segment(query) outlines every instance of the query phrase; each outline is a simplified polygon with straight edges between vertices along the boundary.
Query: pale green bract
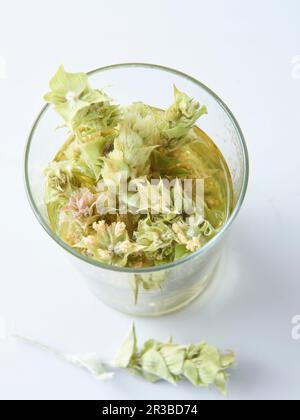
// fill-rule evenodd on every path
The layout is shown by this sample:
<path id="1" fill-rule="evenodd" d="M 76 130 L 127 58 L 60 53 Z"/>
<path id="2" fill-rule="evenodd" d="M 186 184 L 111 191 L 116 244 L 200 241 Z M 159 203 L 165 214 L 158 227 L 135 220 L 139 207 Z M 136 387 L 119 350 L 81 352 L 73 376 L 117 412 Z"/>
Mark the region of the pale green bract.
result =
<path id="1" fill-rule="evenodd" d="M 171 227 L 169 226 L 161 220 L 156 221 L 152 221 L 150 217 L 146 218 L 148 219 L 144 219 L 139 222 L 138 229 L 134 235 L 136 242 L 142 247 L 148 258 L 158 261 L 162 261 L 169 258 L 173 251 L 172 245 L 175 237 Z"/>
<path id="2" fill-rule="evenodd" d="M 139 294 L 141 287 L 145 292 L 161 290 L 166 279 L 166 271 L 162 270 L 157 272 L 152 273 L 140 274 L 133 274 L 129 281 L 133 289 L 134 293 L 134 303 L 137 304 L 138 302 Z"/>
<path id="3" fill-rule="evenodd" d="M 152 382 L 163 380 L 173 384 L 185 379 L 189 381 L 196 387 L 206 387 L 214 386 L 225 395 L 227 394 L 227 383 L 228 375 L 227 370 L 233 367 L 235 363 L 235 354 L 231 352 L 225 354 L 221 354 L 218 349 L 205 343 L 196 344 L 184 346 L 175 344 L 171 341 L 164 343 L 154 340 L 147 341 L 139 351 L 138 348 L 135 327 L 133 327 L 128 337 L 121 348 L 115 360 L 116 367 L 126 369 L 135 374 L 139 375 Z"/>
<path id="4" fill-rule="evenodd" d="M 142 103 L 133 103 L 133 104 L 124 108 L 124 117 L 121 123 L 121 130 L 129 130 L 137 134 L 142 140 L 144 147 L 154 147 L 160 145 L 162 142 L 159 126 L 161 120 L 161 116 L 157 113 L 149 106 Z"/>
<path id="5" fill-rule="evenodd" d="M 106 149 L 113 144 L 113 140 L 117 136 L 118 132 L 116 128 L 122 118 L 119 106 L 110 104 L 110 98 L 103 91 L 92 89 L 89 84 L 87 75 L 83 73 L 74 74 L 65 72 L 64 68 L 62 65 L 58 70 L 56 74 L 50 82 L 51 92 L 45 95 L 45 100 L 54 105 L 56 110 L 63 118 L 68 126 L 76 136 L 83 158 L 93 171 L 97 181 L 101 171 L 101 157 Z"/>
<path id="6" fill-rule="evenodd" d="M 109 100 L 101 101 L 97 103 L 90 104 L 78 110 L 72 121 L 72 128 L 82 142 L 86 143 L 94 140 L 98 137 L 115 137 L 118 132 L 114 130 L 118 124 L 122 116 L 119 106 L 110 104 Z"/>
<path id="7" fill-rule="evenodd" d="M 45 170 L 45 174 L 47 178 L 47 184 L 45 200 L 46 204 L 53 202 L 62 197 L 69 197 L 77 187 L 85 185 L 88 186 L 93 186 L 93 174 L 87 165 L 83 162 L 73 160 L 71 161 L 51 162 Z"/>
<path id="8" fill-rule="evenodd" d="M 207 114 L 207 108 L 204 106 L 200 106 L 199 102 L 196 101 L 184 93 L 178 90 L 176 86 L 174 86 L 174 93 L 175 101 L 173 105 L 165 112 L 165 119 L 167 122 L 167 126 L 163 129 L 163 133 L 169 140 L 180 139 L 184 138 L 188 134 L 190 130 L 201 116 Z"/>
<path id="9" fill-rule="evenodd" d="M 150 107 L 140 103 L 136 103 L 128 107 L 125 107 L 123 111 L 123 118 L 120 122 L 119 133 L 114 142 L 114 151 L 104 161 L 104 166 L 101 174 L 104 179 L 111 180 L 117 184 L 122 180 L 132 179 L 149 174 L 151 162 L 150 157 L 154 149 L 159 145 L 160 139 L 160 132 L 157 126 L 156 117 Z"/>
<path id="10" fill-rule="evenodd" d="M 77 112 L 82 109 L 91 104 L 108 101 L 107 95 L 101 91 L 91 89 L 88 80 L 88 76 L 84 73 L 69 73 L 65 71 L 64 66 L 60 66 L 56 74 L 51 80 L 49 84 L 51 91 L 44 96 L 44 99 L 49 103 L 54 105 L 56 110 L 63 118 L 66 124 L 70 125 Z"/>
<path id="11" fill-rule="evenodd" d="M 103 164 L 101 174 L 102 179 L 106 181 L 111 183 L 116 186 L 120 184 L 122 180 L 123 181 L 127 181 L 131 176 L 131 169 L 125 161 L 123 151 L 115 150 L 109 154 L 108 157 L 103 159 Z"/>
<path id="12" fill-rule="evenodd" d="M 102 164 L 101 158 L 104 154 L 113 144 L 114 139 L 118 134 L 117 126 L 121 117 L 121 113 L 119 107 L 111 104 L 107 101 L 89 105 L 79 110 L 74 117 L 72 121 L 72 129 L 76 136 L 82 152 L 83 157 L 92 170 L 97 181 L 100 177 Z"/>
<path id="13" fill-rule="evenodd" d="M 142 137 L 137 133 L 129 128 L 126 128 L 121 130 L 119 135 L 116 139 L 115 144 L 115 151 L 122 153 L 123 159 L 130 169 L 130 177 L 134 179 L 139 177 L 143 175 L 148 175 L 150 170 L 150 157 L 152 152 L 157 146 L 146 146 L 144 142 Z"/>

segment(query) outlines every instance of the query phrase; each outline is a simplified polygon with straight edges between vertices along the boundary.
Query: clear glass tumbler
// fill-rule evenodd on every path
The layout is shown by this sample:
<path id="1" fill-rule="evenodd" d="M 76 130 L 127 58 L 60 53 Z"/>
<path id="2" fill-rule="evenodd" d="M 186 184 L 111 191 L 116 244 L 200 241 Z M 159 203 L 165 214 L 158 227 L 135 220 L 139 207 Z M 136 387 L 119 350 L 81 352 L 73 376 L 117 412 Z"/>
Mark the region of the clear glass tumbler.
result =
<path id="1" fill-rule="evenodd" d="M 44 191 L 44 181 L 43 170 L 52 159 L 65 140 L 67 134 L 62 130 L 55 130 L 62 122 L 51 107 L 45 105 L 34 124 L 27 143 L 25 159 L 25 173 L 26 187 L 30 203 L 37 218 L 50 237 L 65 250 L 77 267 L 83 274 L 88 286 L 96 296 L 108 305 L 120 311 L 139 316 L 157 316 L 172 312 L 186 306 L 203 292 L 211 280 L 221 254 L 227 232 L 234 221 L 242 205 L 247 189 L 249 170 L 247 147 L 241 130 L 231 111 L 217 95 L 197 80 L 181 72 L 161 66 L 138 63 L 132 63 L 109 66 L 89 72 L 91 83 L 94 87 L 105 88 L 116 102 L 123 105 L 140 101 L 165 110 L 172 100 L 172 85 L 176 84 L 179 89 L 186 92 L 208 107 L 209 116 L 201 121 L 201 127 L 213 140 L 219 148 L 226 160 L 232 177 L 234 192 L 234 209 L 224 228 L 199 251 L 175 263 L 159 267 L 140 269 L 119 268 L 107 266 L 92 260 L 76 252 L 57 237 L 50 228 L 46 210 L 43 199 Z M 151 287 L 151 283 L 160 286 L 155 288 Z"/>

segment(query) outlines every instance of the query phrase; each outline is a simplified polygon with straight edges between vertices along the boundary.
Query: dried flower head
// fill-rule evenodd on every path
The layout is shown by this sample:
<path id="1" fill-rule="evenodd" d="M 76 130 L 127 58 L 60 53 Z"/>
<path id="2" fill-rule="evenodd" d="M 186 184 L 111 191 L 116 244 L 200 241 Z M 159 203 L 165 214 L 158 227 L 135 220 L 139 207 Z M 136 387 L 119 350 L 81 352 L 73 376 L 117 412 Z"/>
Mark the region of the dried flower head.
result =
<path id="1" fill-rule="evenodd" d="M 186 221 L 181 220 L 175 223 L 173 223 L 172 227 L 173 231 L 176 236 L 176 240 L 178 244 L 185 246 L 186 250 L 193 253 L 200 249 L 216 232 L 216 231 L 209 222 L 204 220 L 202 216 L 196 216 L 191 217 Z"/>
<path id="2" fill-rule="evenodd" d="M 84 188 L 71 194 L 71 196 L 65 208 L 67 212 L 68 211 L 72 212 L 74 218 L 83 217 L 87 218 L 92 216 L 95 208 L 97 196 L 88 190 L 90 189 Z"/>
<path id="3" fill-rule="evenodd" d="M 104 221 L 100 221 L 93 224 L 94 234 L 90 235 L 82 240 L 78 247 L 84 249 L 88 249 L 92 254 L 94 259 L 107 264 L 119 266 L 126 266 L 128 258 L 133 253 L 137 252 L 142 248 L 130 241 L 125 224 L 121 222 L 113 223 L 109 225 Z"/>
<path id="4" fill-rule="evenodd" d="M 186 136 L 199 118 L 203 115 L 207 113 L 207 109 L 205 106 L 201 107 L 199 103 L 184 93 L 179 91 L 175 85 L 174 88 L 174 93 L 175 101 L 173 105 L 165 112 L 165 118 L 167 122 L 167 127 L 163 131 L 163 133 L 169 140 L 182 138 Z"/>

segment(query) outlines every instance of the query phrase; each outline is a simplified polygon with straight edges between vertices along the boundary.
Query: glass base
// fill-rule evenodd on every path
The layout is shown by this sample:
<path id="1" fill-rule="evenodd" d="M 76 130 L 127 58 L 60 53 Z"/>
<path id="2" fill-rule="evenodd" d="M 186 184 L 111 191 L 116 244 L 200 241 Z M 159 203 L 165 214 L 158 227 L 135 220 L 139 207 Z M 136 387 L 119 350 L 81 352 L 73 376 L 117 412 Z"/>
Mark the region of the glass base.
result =
<path id="1" fill-rule="evenodd" d="M 103 295 L 97 286 L 94 281 L 86 281 L 88 289 L 103 303 L 107 306 L 118 311 L 119 312 L 128 315 L 138 317 L 159 317 L 171 314 L 181 310 L 188 306 L 196 300 L 200 298 L 213 282 L 220 261 L 218 260 L 213 269 L 196 284 L 193 285 L 193 287 L 187 288 L 179 294 L 169 296 L 165 296 L 163 305 L 161 301 L 161 296 L 157 296 L 159 293 L 164 294 L 163 287 L 161 292 L 141 291 L 141 295 L 140 300 L 145 301 L 145 294 L 149 294 L 147 305 L 135 304 L 124 305 L 123 302 L 118 302 L 110 301 L 109 303 L 103 299 Z M 159 305 L 155 302 L 158 301 Z"/>

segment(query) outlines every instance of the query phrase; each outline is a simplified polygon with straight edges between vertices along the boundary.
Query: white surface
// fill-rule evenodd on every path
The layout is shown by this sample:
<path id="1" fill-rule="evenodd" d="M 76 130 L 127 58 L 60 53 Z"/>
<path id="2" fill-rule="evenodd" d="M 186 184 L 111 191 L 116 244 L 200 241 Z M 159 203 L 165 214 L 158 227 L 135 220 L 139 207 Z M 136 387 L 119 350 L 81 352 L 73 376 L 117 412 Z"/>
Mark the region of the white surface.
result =
<path id="1" fill-rule="evenodd" d="M 218 93 L 234 112 L 241 125 L 248 143 L 251 160 L 251 177 L 246 203 L 231 233 L 222 267 L 213 287 L 201 301 L 174 315 L 157 319 L 137 319 L 136 324 L 141 340 L 154 336 L 163 339 L 172 334 L 180 343 L 204 339 L 223 348 L 233 348 L 238 353 L 238 368 L 233 372 L 229 387 L 231 399 L 300 399 L 300 341 L 292 340 L 292 318 L 300 312 L 299 206 L 300 202 L 299 172 L 300 70 L 295 63 L 300 52 L 299 0 L 206 1 L 198 0 L 154 0 L 150 2 L 133 0 L 33 1 L 0 0 L 0 103 L 1 133 L 0 169 L 1 173 L 0 241 L 1 263 L 0 298 L 0 314 L 19 331 L 66 351 L 96 351 L 108 359 L 118 347 L 133 320 L 106 307 L 90 294 L 62 251 L 42 230 L 32 214 L 25 196 L 22 179 L 22 156 L 28 131 L 42 104 L 41 95 L 46 90 L 49 77 L 62 61 L 69 70 L 80 71 L 118 62 L 139 61 L 159 63 L 180 69 L 198 78 Z M 39 350 L 10 340 L 0 342 L 0 398 L 7 399 L 218 399 L 218 393 L 194 389 L 188 384 L 182 384 L 176 388 L 163 384 L 152 385 L 122 374 L 114 381 L 103 383 Z"/>

